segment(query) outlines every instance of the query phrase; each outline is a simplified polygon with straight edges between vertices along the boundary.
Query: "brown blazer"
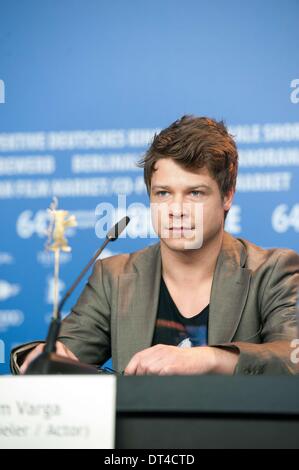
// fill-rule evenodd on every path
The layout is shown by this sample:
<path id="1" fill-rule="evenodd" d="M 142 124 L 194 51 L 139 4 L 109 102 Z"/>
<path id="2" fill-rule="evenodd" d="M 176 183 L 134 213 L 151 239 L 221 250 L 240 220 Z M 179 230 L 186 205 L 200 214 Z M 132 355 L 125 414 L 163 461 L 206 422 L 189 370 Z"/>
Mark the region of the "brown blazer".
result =
<path id="1" fill-rule="evenodd" d="M 299 255 L 292 250 L 282 249 L 265 250 L 243 239 L 236 239 L 225 232 L 222 248 L 215 268 L 210 301 L 208 336 L 208 345 L 229 348 L 237 348 L 240 354 L 235 374 L 267 374 L 296 373 L 296 366 L 290 360 L 292 349 L 290 342 L 298 336 L 296 317 L 296 302 L 299 285 Z M 161 273 L 160 242 L 134 253 L 117 255 L 96 262 L 93 272 L 71 313 L 64 319 L 59 339 L 82 361 L 91 364 L 102 364 L 112 355 L 113 367 L 117 370 L 124 370 L 132 356 L 137 352 L 151 346 L 155 325 L 159 296 Z"/>

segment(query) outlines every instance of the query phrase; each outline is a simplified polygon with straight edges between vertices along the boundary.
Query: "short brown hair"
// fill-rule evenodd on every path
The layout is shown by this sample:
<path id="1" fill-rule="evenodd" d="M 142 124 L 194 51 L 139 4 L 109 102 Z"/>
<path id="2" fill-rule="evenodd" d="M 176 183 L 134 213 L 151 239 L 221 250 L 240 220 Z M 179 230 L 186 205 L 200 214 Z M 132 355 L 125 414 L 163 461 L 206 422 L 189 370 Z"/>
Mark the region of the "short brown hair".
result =
<path id="1" fill-rule="evenodd" d="M 229 134 L 223 121 L 218 121 L 205 117 L 197 117 L 190 115 L 185 115 L 155 136 L 150 146 L 145 155 L 137 164 L 139 167 L 144 168 L 144 180 L 149 194 L 150 194 L 151 180 L 155 164 L 159 159 L 166 158 L 170 158 L 185 169 L 197 169 L 205 167 L 209 170 L 210 175 L 216 180 L 222 197 L 228 194 L 231 189 L 235 190 L 238 167 L 238 151 L 233 137 Z"/>

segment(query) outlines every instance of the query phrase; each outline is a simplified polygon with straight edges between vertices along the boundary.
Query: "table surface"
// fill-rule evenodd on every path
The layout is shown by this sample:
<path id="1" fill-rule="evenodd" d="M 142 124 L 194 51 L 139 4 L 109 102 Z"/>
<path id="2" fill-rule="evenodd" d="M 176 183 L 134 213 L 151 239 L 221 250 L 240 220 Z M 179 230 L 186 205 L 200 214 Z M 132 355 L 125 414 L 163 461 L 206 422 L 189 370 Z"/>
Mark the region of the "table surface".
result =
<path id="1" fill-rule="evenodd" d="M 223 376 L 171 376 L 167 377 L 149 376 L 136 376 L 132 377 L 118 377 L 117 384 L 117 413 L 124 413 L 153 412 L 186 413 L 190 412 L 209 413 L 256 413 L 299 416 L 299 376 L 235 376 L 231 377 Z"/>

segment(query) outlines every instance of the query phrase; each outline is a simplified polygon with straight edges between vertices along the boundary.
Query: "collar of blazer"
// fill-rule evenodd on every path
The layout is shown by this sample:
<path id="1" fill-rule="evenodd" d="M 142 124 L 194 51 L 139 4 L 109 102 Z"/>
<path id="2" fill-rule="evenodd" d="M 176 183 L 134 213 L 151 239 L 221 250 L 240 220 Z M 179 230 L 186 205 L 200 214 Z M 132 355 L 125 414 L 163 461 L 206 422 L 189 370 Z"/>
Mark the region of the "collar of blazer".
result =
<path id="1" fill-rule="evenodd" d="M 127 361 L 137 352 L 151 346 L 154 330 L 159 298 L 161 271 L 161 265 L 160 242 L 133 254 L 132 265 L 135 272 L 129 270 L 119 276 L 117 335 L 116 341 L 117 347 L 115 352 L 120 362 L 119 366 L 125 367 Z M 210 345 L 231 342 L 239 324 L 245 305 L 250 285 L 251 273 L 245 266 L 247 255 L 246 249 L 242 242 L 225 232 L 221 251 L 218 257 L 213 279 L 210 302 L 208 342 Z"/>

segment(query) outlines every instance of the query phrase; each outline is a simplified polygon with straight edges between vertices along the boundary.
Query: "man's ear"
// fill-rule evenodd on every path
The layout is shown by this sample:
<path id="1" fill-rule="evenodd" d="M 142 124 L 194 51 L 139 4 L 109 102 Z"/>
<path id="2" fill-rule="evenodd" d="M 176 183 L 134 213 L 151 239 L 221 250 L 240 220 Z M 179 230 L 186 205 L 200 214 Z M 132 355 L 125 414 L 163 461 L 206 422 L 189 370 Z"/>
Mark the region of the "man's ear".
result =
<path id="1" fill-rule="evenodd" d="M 223 203 L 223 207 L 225 211 L 227 211 L 231 208 L 235 192 L 233 189 L 231 190 L 230 190 L 228 194 L 224 196 Z"/>

